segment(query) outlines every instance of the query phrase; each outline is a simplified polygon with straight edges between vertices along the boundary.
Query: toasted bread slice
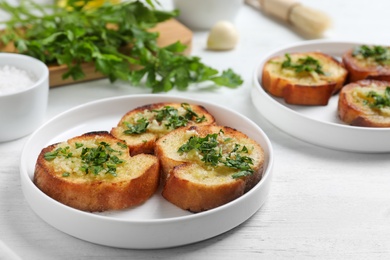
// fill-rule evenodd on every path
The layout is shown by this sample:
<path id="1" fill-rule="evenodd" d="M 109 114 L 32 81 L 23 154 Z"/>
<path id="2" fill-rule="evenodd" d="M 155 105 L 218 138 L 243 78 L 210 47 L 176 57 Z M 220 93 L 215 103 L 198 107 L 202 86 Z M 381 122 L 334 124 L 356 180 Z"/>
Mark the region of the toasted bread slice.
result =
<path id="1" fill-rule="evenodd" d="M 36 165 L 34 176 L 34 182 L 39 189 L 52 198 L 64 204 L 77 209 L 90 212 L 123 209 L 141 204 L 154 194 L 159 184 L 159 162 L 156 156 L 144 154 L 130 157 L 128 148 L 124 142 L 114 137 L 107 132 L 92 132 L 70 139 L 65 142 L 51 145 L 43 149 L 39 155 Z"/>
<path id="2" fill-rule="evenodd" d="M 111 130 L 111 134 L 120 139 L 125 141 L 130 148 L 130 153 L 132 156 L 137 154 L 144 153 L 154 154 L 155 142 L 162 136 L 179 127 L 190 125 L 207 125 L 216 123 L 214 117 L 202 106 L 184 103 L 156 103 L 143 106 L 130 111 L 123 116 L 117 126 Z"/>
<path id="3" fill-rule="evenodd" d="M 260 181 L 263 172 L 264 158 L 264 152 L 260 145 L 244 134 L 232 128 L 213 125 L 207 126 L 192 126 L 178 129 L 159 139 L 156 144 L 156 151 L 162 166 L 163 189 L 162 194 L 164 198 L 181 208 L 193 212 L 205 211 L 225 204 L 241 196 L 252 188 Z"/>
<path id="4" fill-rule="evenodd" d="M 265 90 L 274 96 L 283 98 L 286 103 L 298 105 L 327 105 L 329 100 L 332 95 L 340 90 L 346 80 L 347 72 L 343 65 L 331 56 L 320 52 L 307 52 L 303 53 L 287 53 L 283 56 L 274 57 L 267 61 L 263 68 L 262 75 L 262 85 Z"/>
<path id="5" fill-rule="evenodd" d="M 347 51 L 343 56 L 342 59 L 345 66 L 349 73 L 348 78 L 348 82 L 353 82 L 364 79 L 372 79 L 390 81 L 390 46 L 371 46 L 363 45 Z"/>
<path id="6" fill-rule="evenodd" d="M 339 92 L 338 113 L 341 120 L 348 124 L 356 126 L 373 127 L 390 127 L 390 82 L 373 80 L 361 80 L 347 85 Z"/>

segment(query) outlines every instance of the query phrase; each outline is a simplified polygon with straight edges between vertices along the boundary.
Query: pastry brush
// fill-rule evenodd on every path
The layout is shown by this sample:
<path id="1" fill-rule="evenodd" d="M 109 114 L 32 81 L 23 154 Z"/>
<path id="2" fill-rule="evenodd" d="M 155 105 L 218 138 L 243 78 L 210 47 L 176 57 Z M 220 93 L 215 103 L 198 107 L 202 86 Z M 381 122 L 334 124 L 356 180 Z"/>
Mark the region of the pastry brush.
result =
<path id="1" fill-rule="evenodd" d="M 327 31 L 331 24 L 331 20 L 329 16 L 319 10 L 313 9 L 302 4 L 297 1 L 293 0 L 245 0 L 245 3 L 269 15 L 285 22 L 291 25 L 300 33 L 304 36 L 308 38 L 320 38 L 324 36 L 325 31 Z"/>

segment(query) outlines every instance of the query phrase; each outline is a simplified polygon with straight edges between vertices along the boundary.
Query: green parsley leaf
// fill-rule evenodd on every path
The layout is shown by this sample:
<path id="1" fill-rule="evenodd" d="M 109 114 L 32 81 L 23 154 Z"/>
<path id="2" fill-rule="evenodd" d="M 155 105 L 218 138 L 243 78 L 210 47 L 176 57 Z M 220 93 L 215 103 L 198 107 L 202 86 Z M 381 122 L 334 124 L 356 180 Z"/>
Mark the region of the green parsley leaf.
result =
<path id="1" fill-rule="evenodd" d="M 186 103 L 182 103 L 181 105 L 186 111 L 187 112 L 183 115 L 179 115 L 179 113 L 177 109 L 173 107 L 169 106 L 166 106 L 162 109 L 158 110 L 154 110 L 152 111 L 156 113 L 155 117 L 158 122 L 167 121 L 169 122 L 165 124 L 165 125 L 167 129 L 172 128 L 172 129 L 176 129 L 180 127 L 188 125 L 189 122 L 192 121 L 199 123 L 204 121 L 206 120 L 205 116 L 199 117 L 199 115 L 193 111 L 190 105 Z"/>
<path id="2" fill-rule="evenodd" d="M 117 166 L 122 164 L 125 162 L 115 154 L 121 155 L 123 153 L 114 149 L 106 142 L 100 142 L 97 148 L 84 147 L 84 145 L 80 143 L 75 143 L 76 149 L 83 147 L 82 149 L 80 158 L 81 158 L 82 165 L 79 169 L 87 174 L 92 173 L 96 175 L 103 171 L 117 177 L 116 170 Z M 44 158 L 49 161 L 53 160 L 57 157 L 71 158 L 73 156 L 71 152 L 69 152 L 70 147 L 68 146 L 64 148 L 58 148 L 54 151 L 45 153 Z M 69 177 L 71 173 L 65 172 L 61 175 L 64 177 Z"/>
<path id="3" fill-rule="evenodd" d="M 46 152 L 44 155 L 45 160 L 49 161 L 53 160 L 57 157 L 71 158 L 73 154 L 70 152 L 69 151 L 70 147 L 68 146 L 64 148 L 58 148 L 55 150 L 50 152 Z"/>
<path id="4" fill-rule="evenodd" d="M 119 142 L 117 142 L 117 145 L 124 149 L 128 149 L 128 147 L 125 143 Z"/>
<path id="5" fill-rule="evenodd" d="M 77 143 L 76 141 L 75 145 L 76 149 L 83 147 L 83 144 L 81 143 Z"/>
<path id="6" fill-rule="evenodd" d="M 54 151 L 52 152 L 46 152 L 44 155 L 45 160 L 49 161 L 53 160 L 57 157 L 58 153 L 58 151 Z"/>
<path id="7" fill-rule="evenodd" d="M 253 174 L 253 171 L 240 171 L 234 174 L 232 174 L 232 178 L 235 179 L 236 179 L 248 176 L 249 175 Z"/>
<path id="8" fill-rule="evenodd" d="M 16 6 L 9 4 L 7 0 L 0 0 L 0 8 L 11 17 L 8 21 L 0 22 L 0 25 L 5 25 L 5 29 L 0 37 L 0 43 L 6 43 L 13 42 L 19 53 L 34 57 L 49 65 L 66 65 L 67 71 L 62 75 L 63 79 L 71 78 L 77 80 L 85 78 L 85 72 L 80 65 L 86 62 L 94 64 L 96 70 L 106 76 L 112 82 L 119 80 L 151 88 L 153 93 L 169 91 L 176 87 L 181 90 L 185 90 L 191 85 L 207 81 L 219 86 L 235 88 L 243 83 L 241 77 L 229 69 L 218 75 L 218 71 L 202 63 L 199 57 L 181 55 L 187 46 L 177 42 L 165 47 L 159 47 L 157 43 L 158 33 L 148 31 L 159 23 L 178 16 L 178 11 L 162 11 L 154 8 L 157 1 L 149 0 L 144 3 L 140 1 L 123 1 L 117 4 L 111 4 L 107 3 L 98 8 L 90 9 L 84 8 L 89 4 L 89 0 L 68 0 L 68 8 L 61 8 L 56 5 L 40 5 L 31 0 L 23 0 Z M 21 28 L 29 28 L 22 33 Z M 135 71 L 134 67 L 140 68 Z"/>
<path id="9" fill-rule="evenodd" d="M 283 62 L 281 66 L 284 69 L 291 69 L 295 71 L 296 73 L 300 73 L 304 72 L 309 73 L 313 71 L 319 74 L 324 74 L 324 72 L 320 63 L 317 59 L 312 58 L 311 56 L 306 56 L 308 57 L 298 59 L 296 63 L 293 63 L 290 54 L 286 53 L 285 56 L 286 59 Z"/>
<path id="10" fill-rule="evenodd" d="M 243 153 L 248 154 L 248 149 L 244 145 L 241 149 L 241 145 L 236 143 L 233 148 L 227 156 L 223 156 L 222 149 L 218 140 L 218 133 L 209 134 L 204 137 L 195 136 L 191 136 L 187 142 L 180 147 L 179 146 L 178 153 L 181 155 L 190 151 L 195 150 L 202 156 L 201 159 L 206 165 L 210 165 L 215 167 L 222 164 L 230 168 L 236 169 L 239 171 L 233 174 L 232 173 L 232 178 L 239 178 L 247 176 L 254 172 L 251 166 L 253 163 L 253 159 L 248 156 L 242 155 Z M 225 140 L 231 141 L 226 138 Z"/>
<path id="11" fill-rule="evenodd" d="M 355 48 L 352 53 L 352 56 L 357 57 L 361 57 L 365 59 L 369 58 L 382 65 L 389 65 L 390 63 L 390 48 L 388 48 L 381 46 L 376 46 L 378 45 L 372 46 L 363 45 Z"/>
<path id="12" fill-rule="evenodd" d="M 233 70 L 229 69 L 225 71 L 223 71 L 221 76 L 212 77 L 211 80 L 212 81 L 218 85 L 221 86 L 225 86 L 230 88 L 234 88 L 243 83 L 243 81 L 240 76 L 234 73 Z"/>
<path id="13" fill-rule="evenodd" d="M 135 124 L 132 124 L 125 122 L 125 126 L 129 129 L 126 129 L 123 133 L 127 135 L 138 134 L 145 133 L 149 124 L 148 120 L 144 118 L 139 118 Z"/>
<path id="14" fill-rule="evenodd" d="M 371 102 L 367 101 L 368 104 L 371 108 L 376 109 L 380 109 L 386 107 L 390 107 L 390 86 L 386 87 L 384 94 L 382 95 L 374 91 L 370 91 L 367 95 L 368 98 L 372 98 L 374 100 Z"/>
<path id="15" fill-rule="evenodd" d="M 85 147 L 82 149 L 81 158 L 83 164 L 81 170 L 87 174 L 92 173 L 96 175 L 100 173 L 105 171 L 113 176 L 117 176 L 116 172 L 117 166 L 122 164 L 125 162 L 115 155 L 115 153 L 121 154 L 121 152 L 114 150 L 109 144 L 105 142 L 101 142 L 98 147 L 95 148 Z"/>

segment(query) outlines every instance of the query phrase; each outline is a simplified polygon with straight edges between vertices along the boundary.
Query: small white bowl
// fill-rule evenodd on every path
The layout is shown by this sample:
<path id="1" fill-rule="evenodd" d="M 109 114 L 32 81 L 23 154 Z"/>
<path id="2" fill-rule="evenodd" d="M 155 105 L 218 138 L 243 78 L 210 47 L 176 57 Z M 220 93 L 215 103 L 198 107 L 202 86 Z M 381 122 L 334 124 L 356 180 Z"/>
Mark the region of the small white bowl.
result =
<path id="1" fill-rule="evenodd" d="M 219 21 L 225 20 L 233 23 L 244 1 L 242 0 L 199 0 L 195 1 L 187 0 L 174 0 L 173 3 L 175 8 L 180 10 L 180 13 L 177 19 L 182 22 L 186 25 L 192 29 L 199 30 L 206 30 L 210 29 L 213 25 Z"/>
<path id="2" fill-rule="evenodd" d="M 25 55 L 10 53 L 0 53 L 0 68 L 7 66 L 13 67 L 27 72 L 35 77 L 34 83 L 27 87 L 19 89 L 18 88 L 11 92 L 5 93 L 0 93 L 0 142 L 5 142 L 20 138 L 29 134 L 35 130 L 43 122 L 45 117 L 48 99 L 49 84 L 48 80 L 49 72 L 48 67 L 42 62 L 34 58 Z"/>

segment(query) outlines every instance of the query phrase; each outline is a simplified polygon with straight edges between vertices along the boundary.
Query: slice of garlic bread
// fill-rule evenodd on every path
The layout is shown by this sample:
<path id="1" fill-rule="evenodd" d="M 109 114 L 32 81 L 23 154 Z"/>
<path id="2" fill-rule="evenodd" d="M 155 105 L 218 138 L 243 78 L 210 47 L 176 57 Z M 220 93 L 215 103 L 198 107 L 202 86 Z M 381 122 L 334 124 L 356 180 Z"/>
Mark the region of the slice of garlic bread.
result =
<path id="1" fill-rule="evenodd" d="M 348 82 L 353 82 L 364 79 L 372 79 L 390 81 L 390 46 L 378 46 L 380 45 L 372 46 L 366 45 L 362 45 L 350 50 L 349 50 L 343 55 L 342 59 L 345 66 L 349 73 L 348 78 Z"/>
<path id="2" fill-rule="evenodd" d="M 136 108 L 130 111 L 123 116 L 117 126 L 111 130 L 111 134 L 120 139 L 125 141 L 130 148 L 130 153 L 132 156 L 137 154 L 144 153 L 154 154 L 155 143 L 159 138 L 173 130 L 183 126 L 196 125 L 207 125 L 216 123 L 214 117 L 202 106 L 185 103 L 155 103 Z"/>
<path id="3" fill-rule="evenodd" d="M 390 127 L 390 82 L 373 80 L 361 80 L 347 85 L 339 92 L 338 113 L 341 120 L 350 125 L 369 127 Z"/>
<path id="4" fill-rule="evenodd" d="M 33 181 L 39 189 L 52 198 L 64 204 L 77 209 L 90 212 L 123 209 L 141 204 L 154 194 L 159 184 L 159 161 L 156 156 L 143 154 L 131 157 L 127 145 L 107 132 L 93 132 L 72 138 L 67 141 L 51 145 L 42 150 L 37 160 Z"/>
<path id="5" fill-rule="evenodd" d="M 262 75 L 262 87 L 273 96 L 280 97 L 284 99 L 286 103 L 298 105 L 327 105 L 331 96 L 342 88 L 347 76 L 347 72 L 343 65 L 331 56 L 320 52 L 305 52 L 303 53 L 287 53 L 283 56 L 274 57 L 267 61 L 263 68 Z"/>
<path id="6" fill-rule="evenodd" d="M 252 188 L 260 181 L 263 172 L 264 158 L 264 152 L 261 146 L 243 133 L 232 128 L 213 125 L 207 126 L 192 126 L 175 130 L 159 139 L 156 144 L 156 153 L 160 160 L 162 168 L 163 197 L 180 208 L 194 212 L 205 211 L 225 204 L 241 196 Z"/>

